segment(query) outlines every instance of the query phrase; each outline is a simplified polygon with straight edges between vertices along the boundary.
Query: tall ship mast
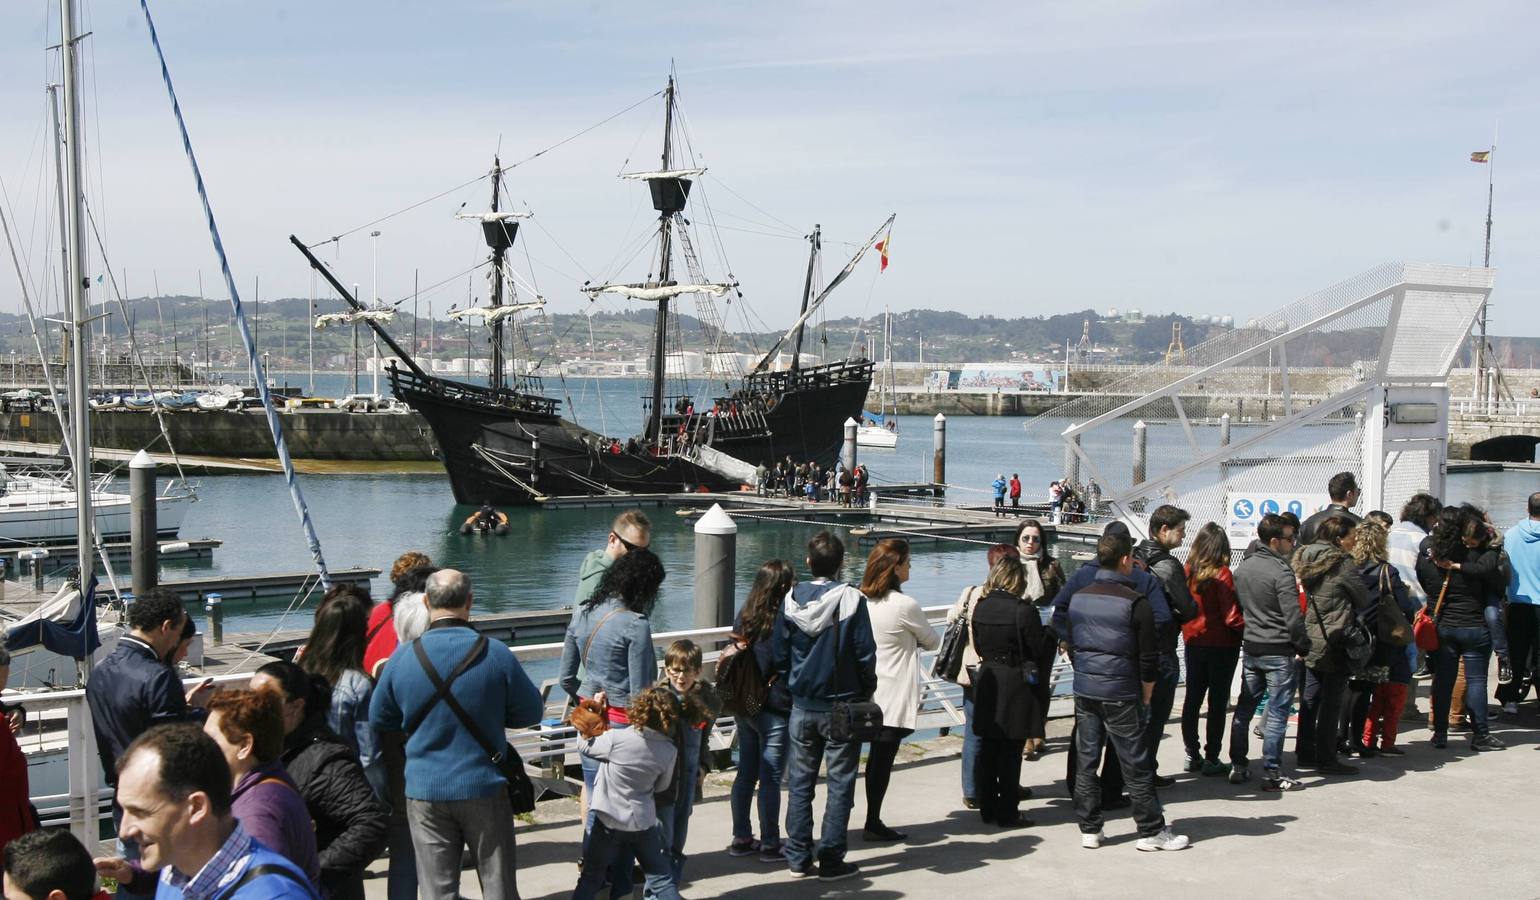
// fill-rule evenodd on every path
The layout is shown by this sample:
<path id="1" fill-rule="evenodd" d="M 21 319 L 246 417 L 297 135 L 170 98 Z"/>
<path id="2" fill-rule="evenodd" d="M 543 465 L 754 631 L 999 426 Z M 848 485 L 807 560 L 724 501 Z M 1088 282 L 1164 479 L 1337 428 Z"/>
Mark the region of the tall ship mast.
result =
<path id="1" fill-rule="evenodd" d="M 822 291 L 813 291 L 821 238 L 815 227 L 799 317 L 746 374 L 739 368 L 713 301 L 738 287 L 735 283 L 705 280 L 691 245 L 686 216 L 692 185 L 705 169 L 681 167 L 676 149 L 677 94 L 672 75 L 664 91 L 664 128 L 659 170 L 622 173 L 624 179 L 645 182 L 658 217 L 653 268 L 645 280 L 582 285 L 589 298 L 610 295 L 654 305 L 647 392 L 642 398 L 642 426 L 638 434 L 604 434 L 560 415 L 561 400 L 546 395 L 539 376 L 520 372 L 505 380 L 502 322 L 545 302 L 503 304 L 503 257 L 519 233 L 514 214 L 497 210 L 503 168 L 494 161 L 492 211 L 461 218 L 480 218 L 490 252 L 491 304 L 454 313 L 476 315 L 490 328 L 490 381 L 486 386 L 429 375 L 372 319 L 365 319 L 403 364 L 389 371 L 392 393 L 423 416 L 435 434 L 456 500 L 461 503 L 523 504 L 548 496 L 735 489 L 754 480 L 756 467 L 787 457 L 831 466 L 843 440 L 843 421 L 861 414 L 873 374 L 874 362 L 862 356 L 810 366 L 801 363 L 804 326 L 891 224 L 891 216 Z M 707 354 L 718 391 L 701 395 L 670 383 L 671 370 L 677 375 L 678 302 L 692 295 L 708 343 Z M 303 242 L 290 239 L 355 312 L 364 308 Z M 778 354 L 790 343 L 790 367 L 776 369 Z"/>

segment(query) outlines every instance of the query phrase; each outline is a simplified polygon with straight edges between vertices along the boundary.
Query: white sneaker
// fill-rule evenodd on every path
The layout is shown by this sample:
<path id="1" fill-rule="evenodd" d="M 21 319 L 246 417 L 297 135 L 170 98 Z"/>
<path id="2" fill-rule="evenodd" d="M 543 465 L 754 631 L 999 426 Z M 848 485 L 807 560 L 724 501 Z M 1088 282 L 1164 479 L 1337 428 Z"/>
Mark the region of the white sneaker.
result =
<path id="1" fill-rule="evenodd" d="M 1082 833 L 1081 837 L 1082 841 L 1082 847 L 1086 849 L 1098 849 L 1102 846 L 1104 839 L 1104 833 L 1101 831 L 1093 833 Z"/>
<path id="2" fill-rule="evenodd" d="M 1189 840 L 1186 836 L 1174 834 L 1169 826 L 1156 835 L 1148 837 L 1140 837 L 1136 844 L 1136 848 L 1141 851 L 1155 851 L 1180 850 L 1189 846 Z"/>
<path id="3" fill-rule="evenodd" d="M 1509 702 L 1502 705 L 1502 710 L 1503 714 L 1512 716 L 1517 715 L 1518 711 L 1517 702 Z"/>

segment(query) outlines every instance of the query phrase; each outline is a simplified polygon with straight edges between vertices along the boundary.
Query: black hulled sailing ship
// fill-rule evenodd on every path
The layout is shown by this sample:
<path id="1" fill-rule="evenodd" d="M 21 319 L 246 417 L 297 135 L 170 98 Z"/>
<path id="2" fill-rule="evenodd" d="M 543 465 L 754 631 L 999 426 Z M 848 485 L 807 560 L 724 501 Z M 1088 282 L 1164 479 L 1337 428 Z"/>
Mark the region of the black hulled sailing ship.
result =
<path id="1" fill-rule="evenodd" d="M 441 378 L 426 372 L 376 322 L 368 321 L 402 363 L 389 373 L 393 394 L 423 416 L 434 432 L 456 500 L 461 503 L 523 504 L 544 496 L 734 490 L 753 480 L 755 466 L 786 458 L 831 466 L 841 447 L 845 419 L 860 417 L 872 379 L 874 363 L 864 356 L 811 366 L 802 365 L 801 354 L 806 322 L 891 224 L 892 216 L 824 289 L 814 294 L 814 276 L 821 247 L 817 227 L 810 237 L 811 251 L 799 318 L 749 373 L 733 372 L 720 395 L 698 399 L 689 392 L 669 393 L 669 342 L 677 298 L 694 294 L 714 339 L 713 362 L 736 356 L 723 350 L 724 331 L 710 301 L 737 285 L 674 279 L 676 242 L 686 237 L 684 215 L 693 179 L 705 170 L 674 167 L 672 138 L 676 91 L 671 77 L 666 90 L 662 167 L 656 172 L 629 173 L 621 177 L 646 182 L 658 217 L 656 276 L 643 283 L 584 285 L 591 298 L 606 293 L 655 304 L 650 394 L 642 399 L 644 424 L 641 434 L 619 437 L 598 433 L 560 415 L 560 400 L 545 395 L 541 379 L 532 373 L 504 377 L 503 319 L 541 303 L 503 305 L 504 258 L 518 231 L 517 215 L 498 211 L 501 168 L 494 160 L 491 213 L 479 215 L 490 254 L 491 306 L 476 310 L 492 330 L 489 386 Z M 340 295 L 357 310 L 363 307 L 297 238 L 290 239 Z M 783 347 L 790 347 L 790 366 L 779 370 L 772 364 Z"/>

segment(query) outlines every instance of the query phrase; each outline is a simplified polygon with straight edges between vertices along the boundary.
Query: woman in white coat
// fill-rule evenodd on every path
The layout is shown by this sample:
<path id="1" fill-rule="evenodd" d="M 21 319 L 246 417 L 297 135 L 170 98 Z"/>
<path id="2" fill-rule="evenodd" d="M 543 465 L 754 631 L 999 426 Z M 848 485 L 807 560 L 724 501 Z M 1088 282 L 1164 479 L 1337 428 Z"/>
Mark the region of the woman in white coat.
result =
<path id="1" fill-rule="evenodd" d="M 910 575 L 910 546 L 902 539 L 884 539 L 875 546 L 868 558 L 860 590 L 866 596 L 876 648 L 877 687 L 873 700 L 882 710 L 884 726 L 880 737 L 871 743 L 865 780 L 867 816 L 862 834 L 867 841 L 901 841 L 908 836 L 885 825 L 880 814 L 901 739 L 914 732 L 920 695 L 920 650 L 934 650 L 939 646 L 940 636 L 926 619 L 918 600 L 898 590 Z"/>

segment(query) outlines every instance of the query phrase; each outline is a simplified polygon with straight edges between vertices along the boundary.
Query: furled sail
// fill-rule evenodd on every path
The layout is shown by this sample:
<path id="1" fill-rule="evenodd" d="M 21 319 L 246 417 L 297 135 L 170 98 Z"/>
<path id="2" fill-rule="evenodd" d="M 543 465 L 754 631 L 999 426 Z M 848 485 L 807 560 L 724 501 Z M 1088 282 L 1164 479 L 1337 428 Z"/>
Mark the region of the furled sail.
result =
<path id="1" fill-rule="evenodd" d="M 395 312 L 389 309 L 379 309 L 377 310 L 364 310 L 342 313 L 324 314 L 316 317 L 314 327 L 319 330 L 334 324 L 352 324 L 360 322 L 374 322 L 387 323 L 393 321 Z"/>
<path id="2" fill-rule="evenodd" d="M 650 287 L 643 285 L 621 284 L 608 284 L 581 288 L 592 298 L 601 293 L 611 293 L 637 300 L 650 301 L 658 301 L 689 293 L 709 294 L 718 297 L 725 295 L 733 286 L 729 284 L 717 283 L 706 283 L 702 284 L 685 284 Z"/>
<path id="3" fill-rule="evenodd" d="M 684 169 L 623 173 L 619 177 L 624 179 L 650 181 L 651 180 L 685 178 L 696 177 L 706 172 L 706 168 Z"/>
<path id="4" fill-rule="evenodd" d="M 533 214 L 529 212 L 500 211 L 492 212 L 470 213 L 457 213 L 454 218 L 458 219 L 475 220 L 483 222 L 497 222 L 518 219 L 532 218 Z"/>
<path id="5" fill-rule="evenodd" d="M 490 325 L 516 313 L 527 310 L 543 308 L 547 303 L 543 298 L 533 302 L 492 306 L 481 306 L 449 311 L 448 315 L 451 319 L 460 320 L 472 317 L 478 317 L 482 319 L 484 324 Z"/>

